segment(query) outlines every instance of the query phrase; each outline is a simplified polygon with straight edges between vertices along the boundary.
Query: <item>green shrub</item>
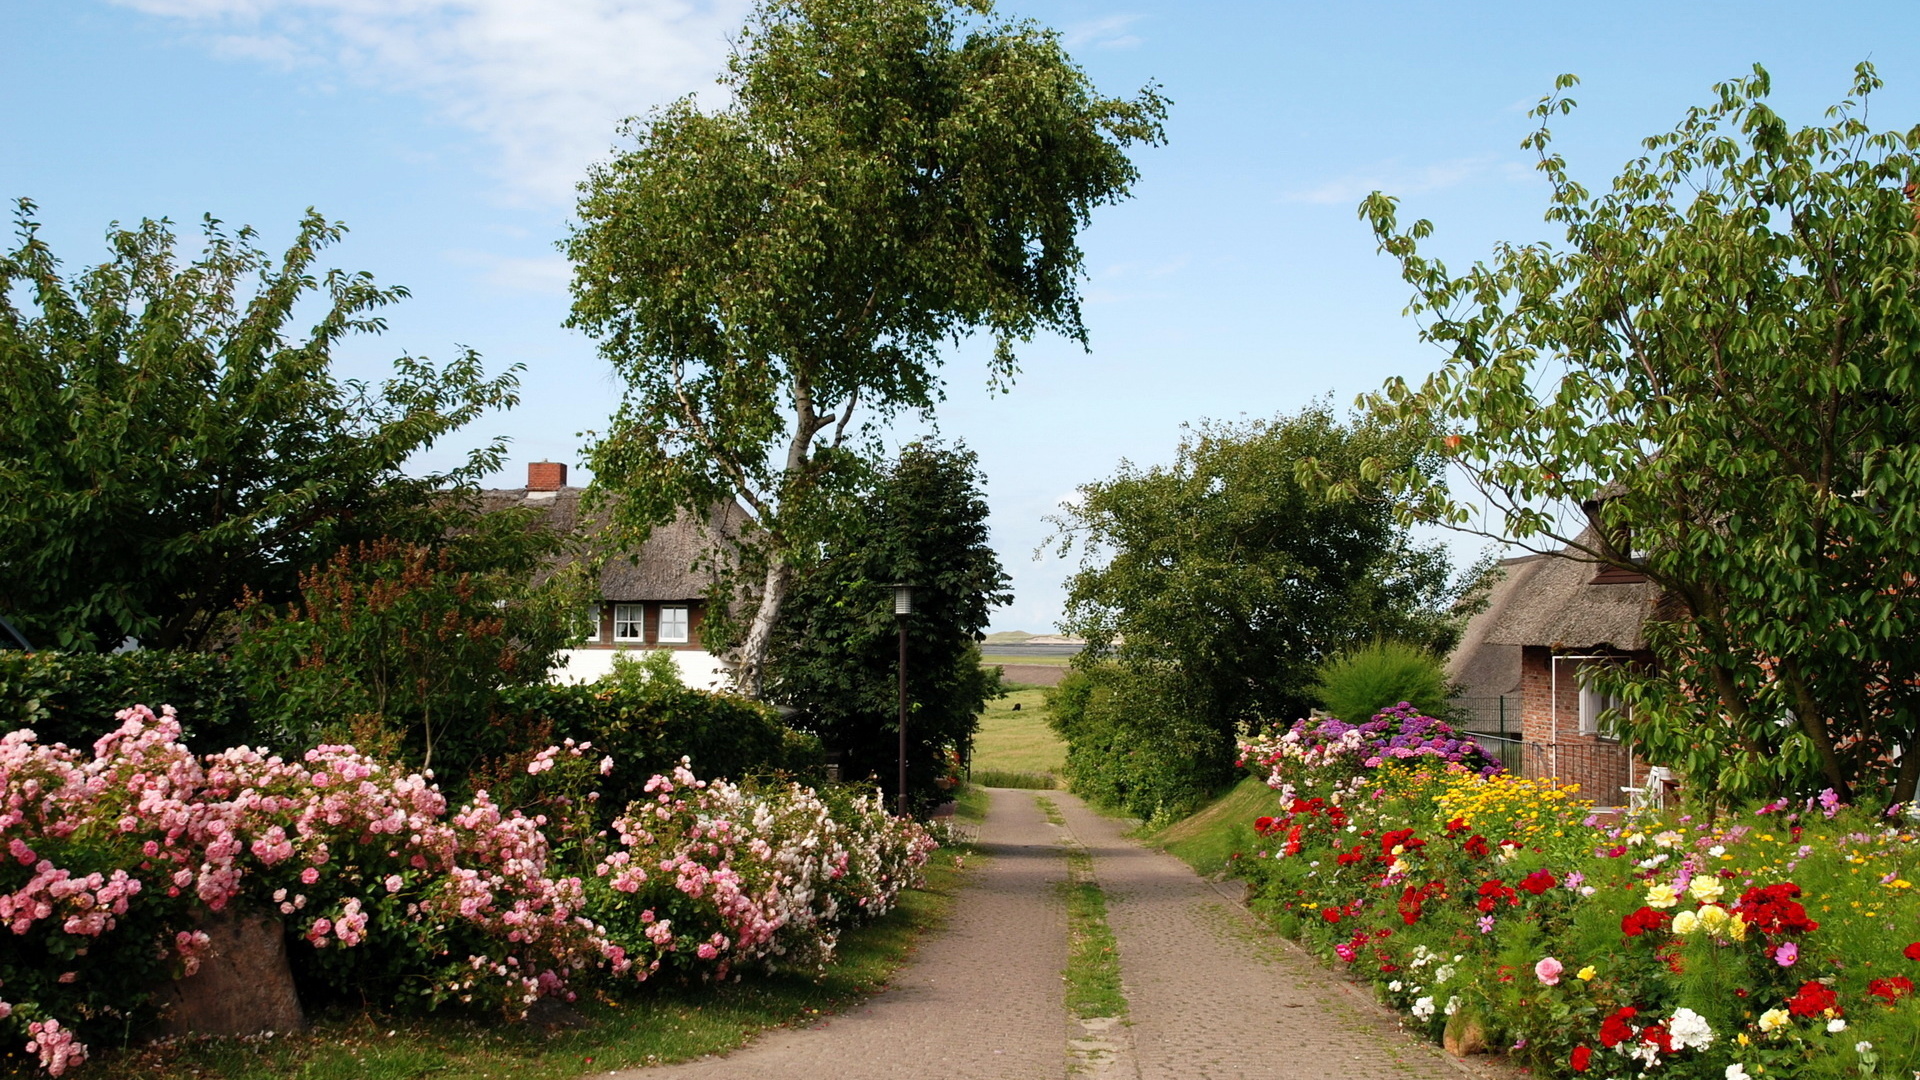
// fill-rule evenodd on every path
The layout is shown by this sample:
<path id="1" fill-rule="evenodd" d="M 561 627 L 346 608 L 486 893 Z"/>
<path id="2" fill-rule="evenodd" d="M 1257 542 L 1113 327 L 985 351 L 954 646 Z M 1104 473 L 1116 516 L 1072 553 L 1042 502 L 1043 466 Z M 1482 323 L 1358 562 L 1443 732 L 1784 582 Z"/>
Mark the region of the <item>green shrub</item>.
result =
<path id="1" fill-rule="evenodd" d="M 814 781 L 822 775 L 824 759 L 817 739 L 786 727 L 774 708 L 736 695 L 689 689 L 676 680 L 624 679 L 585 685 L 542 685 L 505 688 L 501 693 L 502 721 L 494 727 L 505 744 L 494 749 L 493 760 L 505 763 L 507 776 L 525 769 L 520 759 L 564 738 L 591 743 L 597 754 L 612 756 L 619 766 L 600 789 L 602 803 L 616 810 L 646 795 L 641 788 L 653 774 L 670 772 L 683 756 L 691 758 L 693 768 L 700 776 L 738 780 L 781 772 Z"/>
<path id="2" fill-rule="evenodd" d="M 186 738 L 195 745 L 224 747 L 261 742 L 255 730 L 253 705 L 236 674 L 221 657 L 204 653 L 145 650 L 114 654 L 0 651 L 0 731 L 31 727 L 43 744 L 58 742 L 83 750 L 116 727 L 115 713 L 140 703 L 157 711 L 165 704 L 177 708 Z"/>
<path id="3" fill-rule="evenodd" d="M 1049 721 L 1068 743 L 1066 770 L 1067 788 L 1103 807 L 1119 810 L 1148 821 L 1166 822 L 1195 810 L 1234 778 L 1234 743 L 1215 730 L 1178 694 L 1183 683 L 1164 669 L 1103 665 L 1072 672 L 1048 694 Z"/>
<path id="4" fill-rule="evenodd" d="M 1351 724 L 1364 723 L 1381 710 L 1405 701 L 1425 715 L 1446 719 L 1448 712 L 1449 685 L 1442 660 L 1430 651 L 1405 642 L 1386 640 L 1341 652 L 1318 667 L 1313 692 L 1330 714 Z"/>

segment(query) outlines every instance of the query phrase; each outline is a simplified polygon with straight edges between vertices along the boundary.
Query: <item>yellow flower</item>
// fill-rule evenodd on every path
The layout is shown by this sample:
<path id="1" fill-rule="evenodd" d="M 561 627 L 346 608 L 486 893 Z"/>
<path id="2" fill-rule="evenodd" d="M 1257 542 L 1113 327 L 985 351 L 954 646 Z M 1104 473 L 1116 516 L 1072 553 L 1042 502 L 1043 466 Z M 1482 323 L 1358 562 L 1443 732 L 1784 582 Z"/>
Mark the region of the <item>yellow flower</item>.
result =
<path id="1" fill-rule="evenodd" d="M 1682 911 L 1674 916 L 1672 923 L 1672 931 L 1678 935 L 1688 935 L 1700 928 L 1700 921 L 1693 911 Z"/>
<path id="2" fill-rule="evenodd" d="M 1718 934 L 1726 928 L 1729 922 L 1729 915 L 1726 909 L 1714 904 L 1705 904 L 1697 911 L 1697 917 L 1700 927 L 1711 933 Z"/>
<path id="3" fill-rule="evenodd" d="M 1576 974 L 1576 978 L 1582 981 L 1589 982 L 1593 980 L 1598 973 L 1593 965 L 1588 965 L 1581 968 Z"/>
<path id="4" fill-rule="evenodd" d="M 1688 892 L 1697 900 L 1709 903 L 1716 901 L 1723 895 L 1725 890 L 1723 885 L 1717 877 L 1704 875 L 1694 877 L 1689 886 Z"/>
<path id="5" fill-rule="evenodd" d="M 1776 1008 L 1763 1012 L 1758 1021 L 1758 1025 L 1762 1031 L 1770 1034 L 1787 1027 L 1790 1022 L 1790 1017 L 1786 1010 Z"/>
<path id="6" fill-rule="evenodd" d="M 1732 917 L 1729 924 L 1729 936 L 1736 941 L 1746 941 L 1747 923 L 1742 915 L 1736 913 Z"/>
<path id="7" fill-rule="evenodd" d="M 1655 908 L 1662 909 L 1674 907 L 1678 902 L 1678 896 L 1676 892 L 1669 884 L 1657 884 L 1648 888 L 1645 898 L 1646 905 Z"/>

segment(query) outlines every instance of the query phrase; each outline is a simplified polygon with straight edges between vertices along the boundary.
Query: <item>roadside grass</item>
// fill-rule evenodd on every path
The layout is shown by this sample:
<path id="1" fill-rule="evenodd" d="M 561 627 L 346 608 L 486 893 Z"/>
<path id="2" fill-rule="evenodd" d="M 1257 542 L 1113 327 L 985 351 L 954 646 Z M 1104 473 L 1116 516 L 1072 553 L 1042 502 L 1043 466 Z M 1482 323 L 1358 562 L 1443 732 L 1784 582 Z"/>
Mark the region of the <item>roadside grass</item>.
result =
<path id="1" fill-rule="evenodd" d="M 986 783 L 979 778 L 982 772 L 1045 774 L 1057 776 L 1065 769 L 1066 744 L 1048 725 L 1044 688 L 1018 686 L 1004 697 L 987 703 L 974 742 L 971 764 L 976 783 Z M 1026 786 L 1004 784 L 995 786 Z"/>
<path id="2" fill-rule="evenodd" d="M 1258 778 L 1248 777 L 1195 813 L 1142 838 L 1149 844 L 1165 850 L 1186 862 L 1198 873 L 1211 877 L 1223 873 L 1236 853 L 1250 853 L 1257 839 L 1251 824 L 1257 817 L 1274 813 L 1278 801 L 1274 791 Z"/>
<path id="3" fill-rule="evenodd" d="M 719 986 L 645 986 L 619 997 L 603 995 L 575 1003 L 579 1025 L 551 1032 L 534 1025 L 455 1017 L 392 1017 L 358 1011 L 318 1016 L 308 1033 L 264 1039 L 191 1040 L 120 1051 L 96 1050 L 96 1060 L 84 1067 L 84 1075 L 143 1077 L 149 1080 L 516 1080 L 572 1080 L 586 1073 L 680 1061 L 732 1051 L 766 1028 L 808 1025 L 882 990 L 924 935 L 945 923 L 964 878 L 969 847 L 964 845 L 938 850 L 928 864 L 926 888 L 904 892 L 896 909 L 878 921 L 848 931 L 840 940 L 837 961 L 815 979 L 799 974 L 757 975 Z M 0 1078 L 38 1076 L 28 1059 L 0 1059 Z"/>
<path id="4" fill-rule="evenodd" d="M 1108 924 L 1105 895 L 1094 876 L 1092 856 L 1078 843 L 1069 843 L 1065 848 L 1069 874 L 1062 887 L 1068 922 L 1068 960 L 1064 975 L 1067 1010 L 1078 1019 L 1112 1018 L 1124 1020 L 1129 1010 L 1121 982 L 1117 942 Z M 1066 824 L 1053 800 L 1036 795 L 1036 801 L 1052 824 Z"/>

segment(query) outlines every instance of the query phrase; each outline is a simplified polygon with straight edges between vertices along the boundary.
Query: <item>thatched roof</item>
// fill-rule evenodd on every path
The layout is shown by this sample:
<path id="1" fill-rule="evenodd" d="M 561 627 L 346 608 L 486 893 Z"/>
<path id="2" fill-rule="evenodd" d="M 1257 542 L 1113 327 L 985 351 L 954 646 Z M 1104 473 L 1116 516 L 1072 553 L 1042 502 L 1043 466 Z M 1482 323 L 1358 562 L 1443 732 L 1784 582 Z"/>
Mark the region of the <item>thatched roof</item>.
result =
<path id="1" fill-rule="evenodd" d="M 1660 598 L 1657 585 L 1643 580 L 1596 584 L 1597 565 L 1558 553 L 1510 560 L 1502 564 L 1503 580 L 1495 589 L 1494 601 L 1474 622 L 1487 622 L 1480 638 L 1485 644 L 1520 646 L 1535 645 L 1563 649 L 1608 648 L 1621 651 L 1637 651 L 1646 647 L 1644 628 Z"/>
<path id="2" fill-rule="evenodd" d="M 1486 607 L 1471 618 L 1448 661 L 1448 678 L 1460 686 L 1462 696 L 1492 698 L 1518 691 L 1521 674 L 1521 646 L 1491 643 L 1487 635 L 1497 626 L 1521 583 L 1531 577 L 1532 569 L 1527 565 L 1543 556 L 1527 556 L 1502 561 L 1496 569 Z"/>
<path id="3" fill-rule="evenodd" d="M 748 513 L 732 500 L 716 503 L 704 525 L 685 513 L 669 524 L 656 528 L 637 551 L 609 552 L 592 540 L 600 525 L 599 515 L 586 513 L 581 506 L 582 487 L 562 487 L 557 490 L 497 489 L 481 491 L 482 509 L 492 511 L 522 506 L 544 511 L 550 527 L 558 531 L 576 533 L 589 539 L 579 558 L 605 556 L 599 576 L 602 599 L 620 602 L 697 600 L 706 596 L 712 577 L 695 567 L 714 543 L 736 535 L 751 522 Z"/>

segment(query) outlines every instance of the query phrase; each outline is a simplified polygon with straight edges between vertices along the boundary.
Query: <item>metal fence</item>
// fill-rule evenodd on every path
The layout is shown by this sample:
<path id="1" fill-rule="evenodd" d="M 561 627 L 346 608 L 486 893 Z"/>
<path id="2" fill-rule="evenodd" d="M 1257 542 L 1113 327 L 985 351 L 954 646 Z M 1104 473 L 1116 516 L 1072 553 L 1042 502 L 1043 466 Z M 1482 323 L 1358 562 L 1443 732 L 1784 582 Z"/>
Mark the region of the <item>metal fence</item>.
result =
<path id="1" fill-rule="evenodd" d="M 1521 697 L 1517 694 L 1491 696 L 1463 696 L 1449 699 L 1448 704 L 1454 712 L 1457 726 L 1464 731 L 1504 738 L 1519 739 L 1522 735 Z"/>

